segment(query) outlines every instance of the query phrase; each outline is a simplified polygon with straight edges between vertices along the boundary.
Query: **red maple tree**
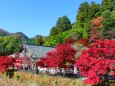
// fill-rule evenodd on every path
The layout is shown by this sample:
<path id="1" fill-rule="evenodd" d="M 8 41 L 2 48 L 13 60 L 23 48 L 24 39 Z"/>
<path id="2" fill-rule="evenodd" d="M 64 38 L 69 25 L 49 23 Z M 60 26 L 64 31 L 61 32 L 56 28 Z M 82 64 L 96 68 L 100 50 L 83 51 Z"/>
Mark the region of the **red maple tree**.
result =
<path id="1" fill-rule="evenodd" d="M 84 50 L 81 55 L 79 59 L 76 62 L 76 64 L 80 71 L 83 76 L 88 77 L 84 82 L 87 84 L 96 85 L 99 83 L 101 83 L 101 79 L 102 79 L 100 75 L 110 74 L 111 72 L 113 73 L 112 76 L 115 77 L 115 40 L 102 40 L 100 41 L 96 41 L 94 45 L 91 46 L 88 50 Z"/>
<path id="2" fill-rule="evenodd" d="M 43 65 L 41 66 L 54 67 L 64 68 L 68 66 L 72 66 L 75 62 L 75 58 L 76 50 L 74 50 L 74 48 L 69 44 L 58 44 L 56 47 L 56 49 L 52 51 L 47 53 L 46 57 L 43 59 L 39 59 L 41 60 L 37 62 L 37 65 L 39 66 Z"/>
<path id="3" fill-rule="evenodd" d="M 39 59 L 40 60 L 36 62 L 36 65 L 42 67 L 47 67 L 46 63 L 47 59 L 48 58 L 42 57 Z"/>
<path id="4" fill-rule="evenodd" d="M 1 56 L 0 59 L 0 72 L 5 72 L 9 69 L 7 68 L 14 67 L 14 65 L 15 59 L 11 57 L 7 56 Z"/>
<path id="5" fill-rule="evenodd" d="M 29 67 L 31 63 L 31 61 L 30 59 L 26 54 L 21 57 L 18 56 L 20 56 L 18 52 L 18 55 L 16 52 L 14 59 L 15 57 L 15 67 L 19 69 L 22 69 L 23 68 L 23 64 L 25 64 L 26 63 Z"/>

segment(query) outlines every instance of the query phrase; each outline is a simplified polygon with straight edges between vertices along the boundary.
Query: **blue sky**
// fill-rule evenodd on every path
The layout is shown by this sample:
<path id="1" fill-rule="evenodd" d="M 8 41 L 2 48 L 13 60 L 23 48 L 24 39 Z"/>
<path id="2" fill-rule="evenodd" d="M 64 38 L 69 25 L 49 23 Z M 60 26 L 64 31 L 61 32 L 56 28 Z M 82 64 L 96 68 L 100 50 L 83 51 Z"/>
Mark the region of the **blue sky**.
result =
<path id="1" fill-rule="evenodd" d="M 92 1 L 96 2 L 97 3 L 101 3 L 102 0 L 0 0 L 0 28 L 1 28 L 11 33 L 16 32 L 22 32 L 28 36 L 29 37 L 35 37 L 33 36 L 40 34 L 38 35 L 48 36 L 50 31 L 51 27 L 55 26 L 56 22 L 58 18 L 63 16 L 66 15 L 70 19 L 72 23 L 76 21 L 76 16 L 78 8 L 82 2 L 88 1 L 90 3 Z"/>

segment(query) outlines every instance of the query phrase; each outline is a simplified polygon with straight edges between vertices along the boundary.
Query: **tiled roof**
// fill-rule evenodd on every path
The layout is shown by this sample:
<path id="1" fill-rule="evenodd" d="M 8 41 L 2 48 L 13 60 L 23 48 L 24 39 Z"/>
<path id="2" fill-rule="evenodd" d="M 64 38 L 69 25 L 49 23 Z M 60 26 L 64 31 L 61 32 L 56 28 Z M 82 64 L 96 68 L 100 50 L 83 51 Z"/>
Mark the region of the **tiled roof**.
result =
<path id="1" fill-rule="evenodd" d="M 26 47 L 32 54 L 33 52 L 33 57 L 37 58 L 35 57 L 39 58 L 47 55 L 46 54 L 46 53 L 51 51 L 55 49 L 54 47 L 42 46 L 32 45 L 26 44 L 25 48 Z"/>

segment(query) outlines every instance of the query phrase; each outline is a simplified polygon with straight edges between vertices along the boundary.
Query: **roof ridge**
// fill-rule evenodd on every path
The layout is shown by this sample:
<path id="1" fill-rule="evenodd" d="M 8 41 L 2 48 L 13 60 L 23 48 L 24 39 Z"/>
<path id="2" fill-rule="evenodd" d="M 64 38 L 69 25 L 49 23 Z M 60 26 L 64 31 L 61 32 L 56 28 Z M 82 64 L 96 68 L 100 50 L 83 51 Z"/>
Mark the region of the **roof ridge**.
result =
<path id="1" fill-rule="evenodd" d="M 28 45 L 39 46 L 45 47 L 56 48 L 53 46 L 49 46 L 39 45 L 29 44 L 25 44 Z"/>

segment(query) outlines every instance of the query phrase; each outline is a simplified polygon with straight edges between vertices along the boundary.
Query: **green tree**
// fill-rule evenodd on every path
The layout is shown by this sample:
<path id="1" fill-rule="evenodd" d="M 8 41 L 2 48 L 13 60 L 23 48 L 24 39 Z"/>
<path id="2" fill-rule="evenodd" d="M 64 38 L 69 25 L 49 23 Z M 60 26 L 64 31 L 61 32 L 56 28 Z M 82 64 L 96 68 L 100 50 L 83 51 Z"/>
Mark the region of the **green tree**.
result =
<path id="1" fill-rule="evenodd" d="M 88 38 L 88 34 L 89 30 L 90 26 L 89 28 L 89 23 L 84 23 L 84 27 L 83 28 L 79 26 L 78 25 L 77 32 L 78 38 Z"/>
<path id="2" fill-rule="evenodd" d="M 90 13 L 91 17 L 90 15 L 91 19 L 94 18 L 99 17 L 97 16 L 101 15 L 101 8 L 100 4 L 96 4 L 95 2 L 91 2 L 90 9 Z"/>
<path id="3" fill-rule="evenodd" d="M 59 34 L 67 30 L 70 30 L 72 28 L 71 23 L 68 17 L 66 16 L 62 16 L 64 17 L 59 17 L 56 23 L 56 26 L 58 33 Z"/>
<path id="4" fill-rule="evenodd" d="M 44 41 L 42 36 L 41 35 L 37 35 L 35 38 L 35 44 L 38 45 L 43 45 Z"/>
<path id="5" fill-rule="evenodd" d="M 107 10 L 112 11 L 115 7 L 115 0 L 103 0 L 101 4 L 102 5 L 102 9 L 103 11 Z"/>
<path id="6" fill-rule="evenodd" d="M 103 24 L 104 28 L 103 26 L 104 30 L 105 31 L 106 31 L 110 30 L 115 27 L 115 22 L 114 11 L 112 12 L 109 11 L 111 10 L 106 10 L 104 11 L 103 11 L 101 15 L 104 17 Z"/>
<path id="7" fill-rule="evenodd" d="M 4 36 L 6 37 L 0 36 L 0 50 L 4 56 L 5 55 L 8 54 L 9 55 L 15 53 L 13 52 L 18 52 L 19 50 L 22 46 L 22 42 L 21 41 L 16 39 L 9 36 Z"/>
<path id="8" fill-rule="evenodd" d="M 63 43 L 65 39 L 72 38 L 72 36 L 76 33 L 77 33 L 76 29 L 70 29 L 72 30 L 68 30 L 60 34 L 54 36 L 50 36 L 45 39 L 45 43 L 42 45 L 49 46 L 55 46 L 60 43 Z M 73 39 L 76 39 L 76 37 L 74 38 L 73 36 Z"/>
<path id="9" fill-rule="evenodd" d="M 115 20 L 115 10 L 113 10 L 111 14 L 111 18 Z"/>
<path id="10" fill-rule="evenodd" d="M 54 36 L 58 34 L 57 29 L 56 27 L 52 27 L 50 31 L 50 36 Z"/>
<path id="11" fill-rule="evenodd" d="M 27 41 L 28 44 L 35 44 L 35 39 L 33 38 L 29 38 Z"/>
<path id="12" fill-rule="evenodd" d="M 72 24 L 72 29 L 76 29 L 77 27 L 76 26 L 76 22 L 75 22 L 73 23 Z"/>
<path id="13" fill-rule="evenodd" d="M 62 32 L 62 24 L 61 17 L 59 17 L 56 23 L 56 27 L 58 32 L 58 34 Z"/>
<path id="14" fill-rule="evenodd" d="M 72 27 L 71 23 L 68 17 L 67 16 L 63 16 L 62 19 L 62 30 L 63 32 L 67 30 L 70 30 Z"/>
<path id="15" fill-rule="evenodd" d="M 77 21 L 76 19 L 77 23 L 77 27 L 78 26 L 82 28 L 84 28 L 84 23 L 86 23 L 90 21 L 91 20 L 90 15 L 91 17 L 90 12 L 90 7 L 88 3 L 89 2 L 85 2 L 81 4 L 78 10 L 78 12 L 76 17 Z"/>

